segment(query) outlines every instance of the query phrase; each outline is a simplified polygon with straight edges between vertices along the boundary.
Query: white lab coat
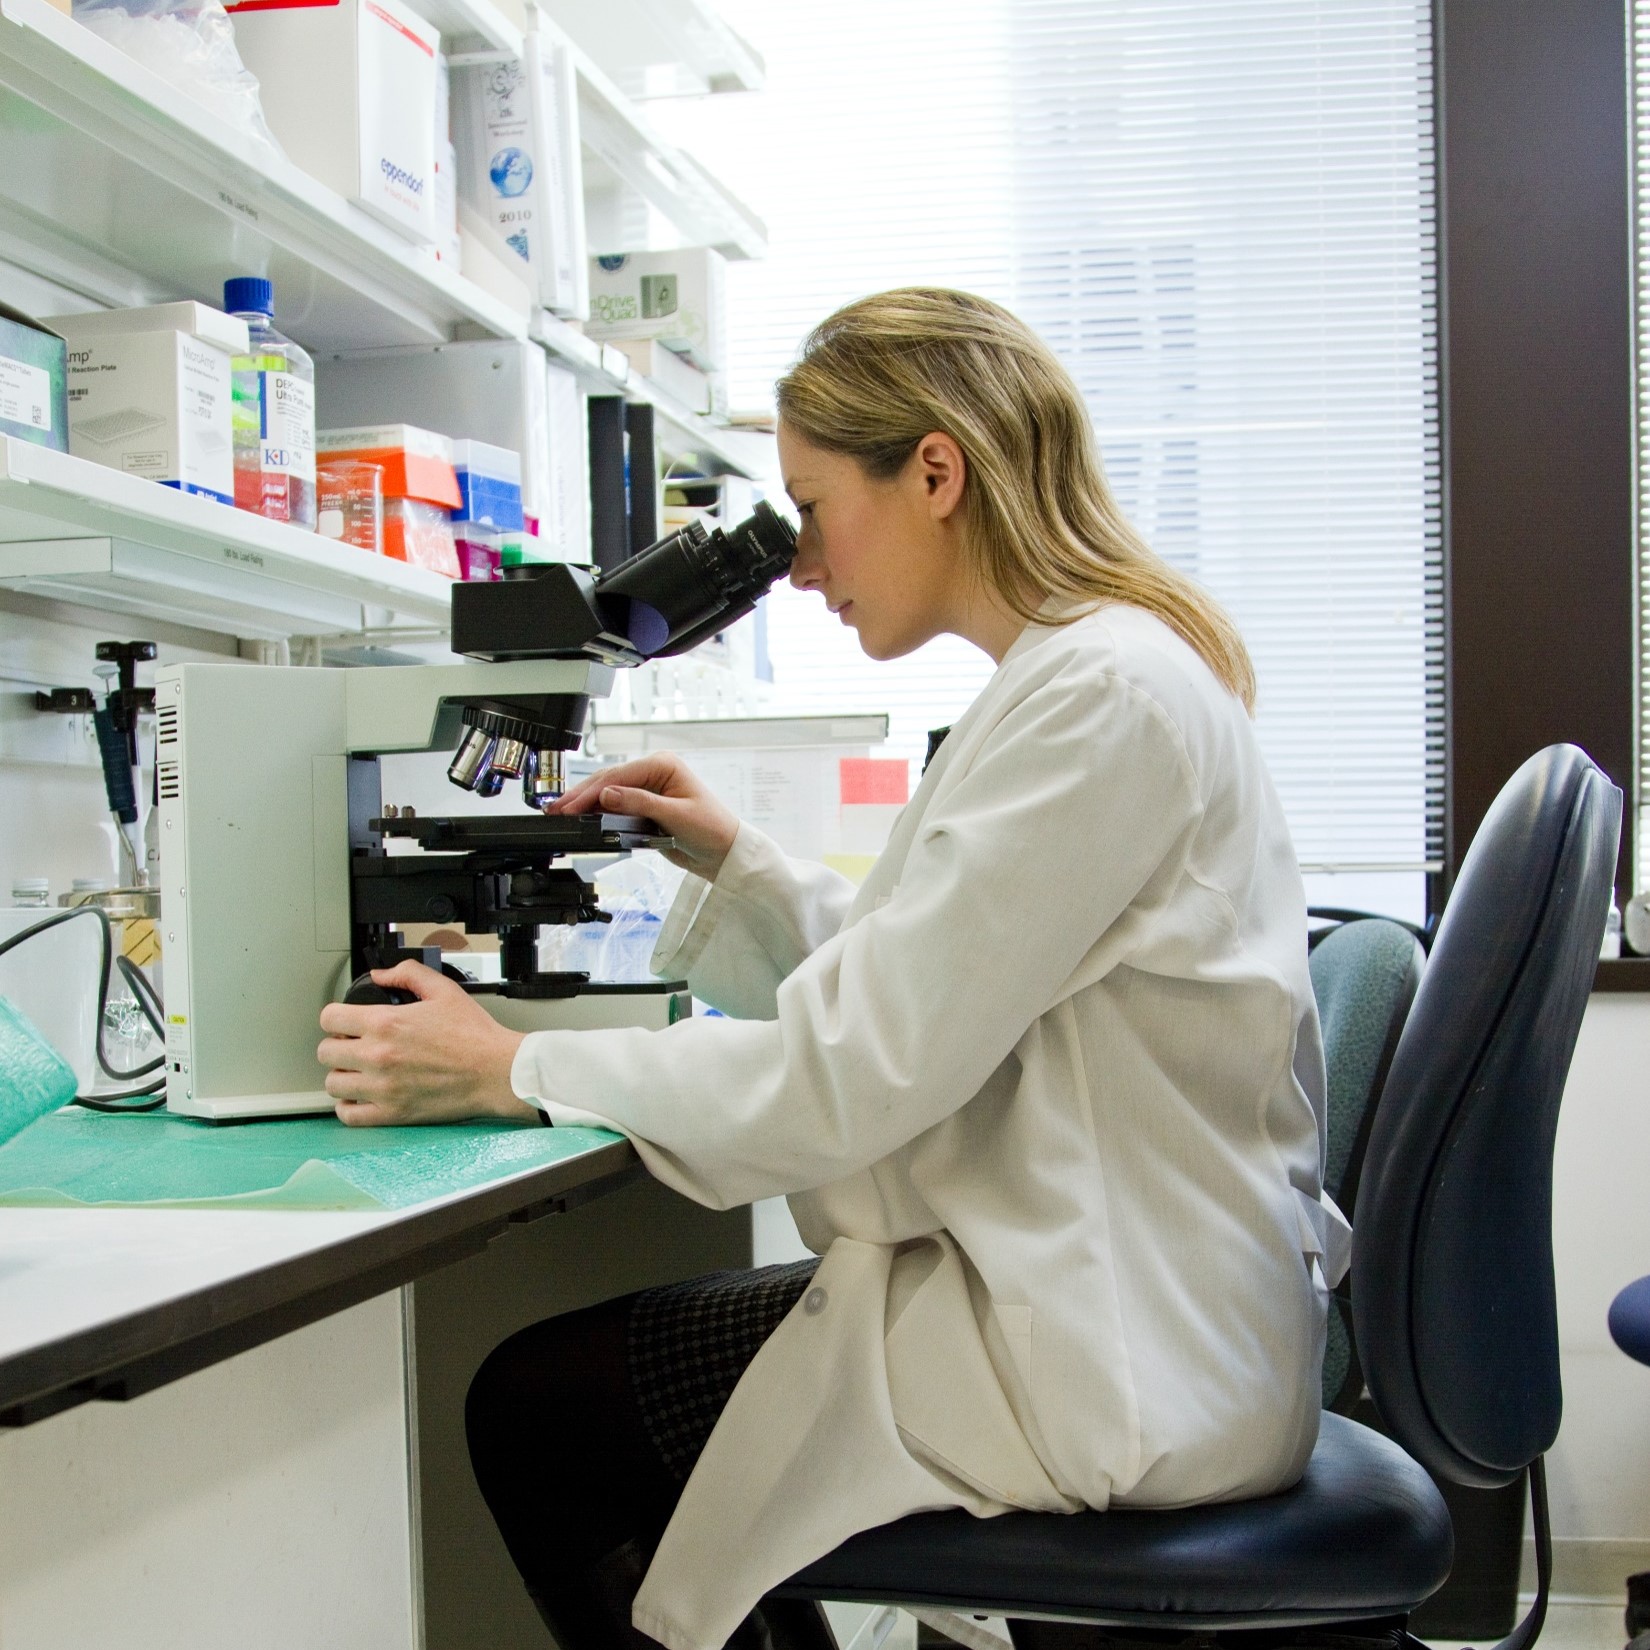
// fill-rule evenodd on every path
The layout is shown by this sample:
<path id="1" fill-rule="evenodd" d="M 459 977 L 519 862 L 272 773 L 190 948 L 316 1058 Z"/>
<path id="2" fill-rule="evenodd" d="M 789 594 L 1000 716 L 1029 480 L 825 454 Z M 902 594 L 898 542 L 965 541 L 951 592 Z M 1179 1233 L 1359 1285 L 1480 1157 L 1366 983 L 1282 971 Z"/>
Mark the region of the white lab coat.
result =
<path id="1" fill-rule="evenodd" d="M 561 1123 L 601 1123 L 628 1134 L 656 1178 L 716 1208 L 786 1192 L 804 1240 L 824 1258 L 813 1285 L 747 1370 L 692 1476 L 636 1603 L 635 1625 L 674 1650 L 715 1650 L 764 1591 L 857 1531 L 920 1509 L 961 1505 L 975 1513 L 1184 1504 L 1265 1494 L 1297 1478 L 1316 1439 L 1326 1290 L 1343 1264 L 1345 1222 L 1320 1198 L 1325 1078 L 1306 953 L 1303 891 L 1283 818 L 1244 710 L 1167 626 L 1117 605 L 1067 626 L 1028 628 L 942 746 L 863 887 L 789 858 L 745 826 L 713 886 L 690 877 L 667 921 L 653 964 L 735 1019 L 698 1018 L 663 1031 L 544 1032 L 525 1038 L 512 1071 L 514 1089 Z"/>

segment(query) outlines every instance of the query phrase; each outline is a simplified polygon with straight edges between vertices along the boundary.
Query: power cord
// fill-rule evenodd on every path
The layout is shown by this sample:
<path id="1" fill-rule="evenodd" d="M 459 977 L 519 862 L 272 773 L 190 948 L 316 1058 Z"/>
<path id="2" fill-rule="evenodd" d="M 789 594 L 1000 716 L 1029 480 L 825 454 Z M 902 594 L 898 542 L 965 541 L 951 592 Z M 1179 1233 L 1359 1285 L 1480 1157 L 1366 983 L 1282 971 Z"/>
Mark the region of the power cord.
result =
<path id="1" fill-rule="evenodd" d="M 114 955 L 112 928 L 106 911 L 94 904 L 85 904 L 54 912 L 0 942 L 1 956 L 30 939 L 75 918 L 90 915 L 100 923 L 101 959 L 96 1017 L 95 1053 L 99 1067 L 114 1082 L 131 1082 L 164 1069 L 165 1053 L 130 1071 L 117 1070 L 109 1061 L 103 1043 L 110 976 L 117 965 L 139 1009 L 157 1037 L 165 1043 L 163 1002 L 148 977 L 128 957 Z M 89 1095 L 76 1095 L 72 1103 L 99 1112 L 143 1112 L 156 1110 L 165 1104 L 163 1076 L 151 1083 L 125 1090 Z"/>

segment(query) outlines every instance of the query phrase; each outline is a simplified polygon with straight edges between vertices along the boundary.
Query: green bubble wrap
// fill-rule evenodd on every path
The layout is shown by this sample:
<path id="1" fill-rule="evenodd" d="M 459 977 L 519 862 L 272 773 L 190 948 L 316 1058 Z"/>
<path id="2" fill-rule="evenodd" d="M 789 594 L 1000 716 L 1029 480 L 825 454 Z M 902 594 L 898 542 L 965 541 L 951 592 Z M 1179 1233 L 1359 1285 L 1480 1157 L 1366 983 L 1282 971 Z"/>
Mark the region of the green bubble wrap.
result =
<path id="1" fill-rule="evenodd" d="M 0 1141 L 6 1141 L 26 1130 L 36 1120 L 64 1105 L 75 1096 L 77 1081 L 74 1072 L 10 1000 L 0 996 Z"/>
<path id="2" fill-rule="evenodd" d="M 326 1116 L 215 1125 L 158 1113 L 106 1116 L 75 1109 L 44 1117 L 0 1148 L 0 1206 L 148 1206 L 323 1210 L 396 1210 L 597 1149 L 621 1138 L 604 1130 L 481 1122 L 420 1127 L 354 1129 Z"/>

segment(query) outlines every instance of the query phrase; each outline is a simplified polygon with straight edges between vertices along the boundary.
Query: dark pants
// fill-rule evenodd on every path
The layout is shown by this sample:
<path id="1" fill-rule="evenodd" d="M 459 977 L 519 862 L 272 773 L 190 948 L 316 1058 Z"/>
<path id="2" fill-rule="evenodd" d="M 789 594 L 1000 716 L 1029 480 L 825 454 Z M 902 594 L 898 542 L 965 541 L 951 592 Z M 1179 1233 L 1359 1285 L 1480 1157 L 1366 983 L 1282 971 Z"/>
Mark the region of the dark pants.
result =
<path id="1" fill-rule="evenodd" d="M 723 1273 L 622 1298 L 533 1325 L 503 1342 L 481 1366 L 467 1396 L 466 1421 L 473 1471 L 512 1558 L 560 1650 L 656 1650 L 629 1622 L 630 1605 L 694 1463 L 744 1368 L 809 1283 L 814 1263 L 742 1273 Z M 823 1616 L 813 1604 L 768 1599 L 729 1641 L 747 1650 L 834 1650 Z"/>

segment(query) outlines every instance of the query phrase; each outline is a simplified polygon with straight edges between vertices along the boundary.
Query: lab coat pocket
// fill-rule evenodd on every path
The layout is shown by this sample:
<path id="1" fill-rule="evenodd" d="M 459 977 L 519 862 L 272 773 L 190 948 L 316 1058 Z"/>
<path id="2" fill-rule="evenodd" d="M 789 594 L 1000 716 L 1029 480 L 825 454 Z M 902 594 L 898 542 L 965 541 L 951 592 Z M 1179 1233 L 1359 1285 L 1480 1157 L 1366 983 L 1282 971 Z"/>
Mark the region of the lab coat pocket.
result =
<path id="1" fill-rule="evenodd" d="M 1031 1309 L 1023 1305 L 994 1303 L 993 1310 L 1012 1364 L 1028 1399 L 1033 1395 L 1033 1367 L 1034 1321 Z"/>
<path id="2" fill-rule="evenodd" d="M 1013 1506 L 1035 1510 L 1071 1510 L 1039 1462 L 1018 1422 L 976 1318 L 960 1256 L 948 1238 L 929 1240 L 941 1250 L 937 1265 L 930 1253 L 901 1256 L 907 1264 L 931 1268 L 884 1337 L 893 1417 L 912 1452 L 972 1488 Z M 1029 1337 L 1030 1313 L 1026 1310 L 1025 1325 Z"/>

